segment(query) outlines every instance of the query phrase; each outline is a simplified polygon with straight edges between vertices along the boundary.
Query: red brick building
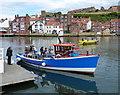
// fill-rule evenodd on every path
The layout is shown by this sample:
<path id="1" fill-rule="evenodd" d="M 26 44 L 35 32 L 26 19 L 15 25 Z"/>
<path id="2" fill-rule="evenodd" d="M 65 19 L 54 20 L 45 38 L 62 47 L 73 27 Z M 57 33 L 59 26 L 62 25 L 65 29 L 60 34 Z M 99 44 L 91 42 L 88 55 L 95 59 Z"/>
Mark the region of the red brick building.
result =
<path id="1" fill-rule="evenodd" d="M 102 23 L 98 21 L 92 21 L 92 31 L 95 32 L 102 32 Z"/>
<path id="2" fill-rule="evenodd" d="M 68 13 L 69 14 L 64 14 L 60 16 L 60 23 L 63 27 L 64 32 L 70 32 L 70 28 L 71 22 L 72 22 L 74 18 L 73 19 L 73 15 Z"/>
<path id="3" fill-rule="evenodd" d="M 98 21 L 92 21 L 92 31 L 95 32 L 102 32 L 106 29 L 110 29 L 110 32 L 113 33 L 120 33 L 120 19 L 111 19 L 111 20 L 104 23 L 102 23 Z"/>
<path id="4" fill-rule="evenodd" d="M 70 33 L 74 33 L 87 32 L 91 30 L 91 22 L 90 18 L 73 18 L 75 19 L 71 22 L 70 29 Z"/>
<path id="5" fill-rule="evenodd" d="M 14 20 L 9 22 L 9 26 L 12 33 L 29 33 L 28 28 L 30 24 L 30 17 L 27 13 L 26 16 L 23 16 L 15 15 L 15 19 Z"/>
<path id="6" fill-rule="evenodd" d="M 112 19 L 110 22 L 110 26 L 111 28 L 110 27 L 111 32 L 118 33 L 120 33 L 120 19 Z"/>
<path id="7" fill-rule="evenodd" d="M 110 29 L 111 27 L 111 23 L 112 22 L 108 21 L 104 23 L 104 29 Z"/>

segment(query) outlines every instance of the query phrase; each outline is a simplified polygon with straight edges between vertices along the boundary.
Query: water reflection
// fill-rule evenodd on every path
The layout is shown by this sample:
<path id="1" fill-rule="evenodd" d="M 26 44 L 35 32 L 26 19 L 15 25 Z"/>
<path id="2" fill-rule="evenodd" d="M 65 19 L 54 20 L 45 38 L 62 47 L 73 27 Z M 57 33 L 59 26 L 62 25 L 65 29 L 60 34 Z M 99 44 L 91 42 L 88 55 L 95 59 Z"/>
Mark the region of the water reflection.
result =
<path id="1" fill-rule="evenodd" d="M 84 53 L 86 53 L 86 51 L 89 51 L 90 54 L 95 54 L 95 49 L 96 49 L 98 44 L 88 45 L 81 45 L 77 44 L 77 45 L 80 49 L 79 52 Z"/>
<path id="2" fill-rule="evenodd" d="M 36 91 L 31 91 L 34 92 L 41 93 L 41 89 L 42 91 L 42 93 L 60 93 L 58 94 L 63 93 L 97 93 L 97 90 L 96 83 L 93 76 L 88 75 L 84 75 L 75 73 L 65 72 L 60 71 L 46 70 L 42 69 L 34 68 L 24 63 L 20 62 L 17 63 L 26 69 L 33 72 L 37 75 L 38 75 L 38 76 L 35 81 L 34 83 L 38 86 L 38 89 L 34 90 Z M 28 90 L 27 93 L 29 92 Z M 26 91 L 25 92 L 26 94 Z"/>
<path id="3" fill-rule="evenodd" d="M 14 95 L 16 93 L 19 93 L 24 90 L 28 90 L 37 89 L 37 85 L 33 83 L 35 82 L 32 81 L 31 81 L 24 83 L 23 81 L 23 83 L 11 85 L 3 86 L 1 92 L 2 90 L 2 95 L 11 95 L 11 94 Z M 14 94 L 13 94 L 13 93 L 14 93 Z"/>

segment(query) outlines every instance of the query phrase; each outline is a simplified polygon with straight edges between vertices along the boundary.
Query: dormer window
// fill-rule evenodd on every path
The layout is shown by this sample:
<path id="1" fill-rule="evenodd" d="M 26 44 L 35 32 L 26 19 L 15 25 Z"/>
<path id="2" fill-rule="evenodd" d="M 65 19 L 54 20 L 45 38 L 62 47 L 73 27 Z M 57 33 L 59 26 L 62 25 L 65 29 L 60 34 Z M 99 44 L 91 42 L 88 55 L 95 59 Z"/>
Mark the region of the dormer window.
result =
<path id="1" fill-rule="evenodd" d="M 19 20 L 17 17 L 16 21 L 18 22 Z"/>
<path id="2" fill-rule="evenodd" d="M 23 19 L 25 18 L 21 18 L 21 21 L 25 20 Z"/>

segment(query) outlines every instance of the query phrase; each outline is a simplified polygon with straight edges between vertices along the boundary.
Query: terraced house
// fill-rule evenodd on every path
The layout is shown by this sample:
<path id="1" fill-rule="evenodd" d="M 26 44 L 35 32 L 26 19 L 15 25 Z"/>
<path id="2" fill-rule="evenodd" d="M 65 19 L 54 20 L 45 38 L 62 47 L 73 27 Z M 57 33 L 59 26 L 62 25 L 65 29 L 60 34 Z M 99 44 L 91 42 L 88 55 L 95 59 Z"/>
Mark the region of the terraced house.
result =
<path id="1" fill-rule="evenodd" d="M 9 22 L 9 26 L 12 33 L 28 33 L 28 31 L 29 33 L 28 28 L 30 24 L 30 17 L 27 13 L 26 16 L 20 16 L 17 14 L 16 16 L 15 14 L 15 19 L 14 20 Z"/>
<path id="2" fill-rule="evenodd" d="M 116 33 L 120 33 L 120 19 L 112 19 L 110 22 L 110 28 L 111 32 Z"/>
<path id="3" fill-rule="evenodd" d="M 87 16 L 88 18 L 83 17 L 78 15 L 76 16 L 75 14 L 80 12 L 84 13 L 87 12 L 91 12 L 95 13 L 97 9 L 94 7 L 90 7 L 88 8 L 80 9 L 68 11 L 67 14 L 62 14 L 61 12 L 53 13 L 47 12 L 43 10 L 42 9 L 41 14 L 40 16 L 36 15 L 32 15 L 30 16 L 27 14 L 24 16 L 15 15 L 15 19 L 12 21 L 10 21 L 9 25 L 11 32 L 16 33 L 37 33 L 54 34 L 55 32 L 55 31 L 63 34 L 64 33 L 73 33 L 78 34 L 82 32 L 102 32 L 107 29 L 109 29 L 111 33 L 120 33 L 120 19 L 112 19 L 108 21 L 104 20 L 106 21 L 105 23 L 99 22 L 96 18 L 95 20 L 97 21 L 90 20 L 93 18 L 88 16 Z M 118 12 L 119 6 L 112 6 L 107 10 L 102 7 L 101 8 L 99 11 L 100 12 Z M 112 14 L 110 15 L 114 15 L 116 14 Z M 32 31 L 29 31 L 30 30 Z"/>
<path id="4" fill-rule="evenodd" d="M 15 14 L 15 19 L 12 21 L 10 21 L 10 28 L 13 33 L 39 33 L 50 34 L 54 34 L 56 32 L 60 34 L 61 35 L 63 35 L 63 26 L 59 23 L 61 22 L 59 22 L 53 18 L 46 19 L 46 18 L 39 17 L 38 15 L 33 15 L 29 16 L 27 13 L 26 16 L 21 16 L 17 15 L 17 17 Z"/>

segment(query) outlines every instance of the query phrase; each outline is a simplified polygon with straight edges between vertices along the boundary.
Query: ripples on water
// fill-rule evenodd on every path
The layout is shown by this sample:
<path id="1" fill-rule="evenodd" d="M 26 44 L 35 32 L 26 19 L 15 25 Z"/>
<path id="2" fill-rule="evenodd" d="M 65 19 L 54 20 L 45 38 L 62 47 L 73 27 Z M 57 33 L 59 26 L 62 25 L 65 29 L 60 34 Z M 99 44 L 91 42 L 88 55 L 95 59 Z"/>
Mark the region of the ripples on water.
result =
<path id="1" fill-rule="evenodd" d="M 61 40 L 66 43 L 76 43 L 78 45 L 77 46 L 81 48 L 81 50 L 85 51 L 87 50 L 91 53 L 96 53 L 101 55 L 98 63 L 97 68 L 93 76 L 86 75 L 67 72 L 62 72 L 62 73 L 58 71 L 47 71 L 35 69 L 25 66 L 26 67 L 22 66 L 28 70 L 32 71 L 36 74 L 38 75 L 38 76 L 34 82 L 28 84 L 30 85 L 28 86 L 27 87 L 28 83 L 24 84 L 24 86 L 25 88 L 21 90 L 19 86 L 15 90 L 14 86 L 10 91 L 7 89 L 6 88 L 5 93 L 10 93 L 14 92 L 21 93 L 63 93 L 107 93 L 117 93 L 118 91 L 118 65 L 119 58 L 118 60 L 118 37 L 99 37 L 100 41 L 98 44 L 99 45 L 94 45 L 82 46 L 78 44 L 75 42 L 80 39 L 82 38 L 80 37 L 61 37 Z M 4 50 L 5 54 L 8 47 L 11 46 L 13 49 L 14 56 L 12 57 L 17 63 L 15 56 L 16 54 L 20 52 L 24 52 L 24 49 L 26 45 L 34 45 L 39 50 L 41 46 L 47 47 L 52 45 L 58 43 L 58 39 L 55 37 L 13 37 L 15 38 L 9 37 L 5 37 L 7 38 L 0 38 L 0 42 L 2 42 L 2 46 L 0 43 L 0 47 L 3 47 L 5 51 Z"/>

